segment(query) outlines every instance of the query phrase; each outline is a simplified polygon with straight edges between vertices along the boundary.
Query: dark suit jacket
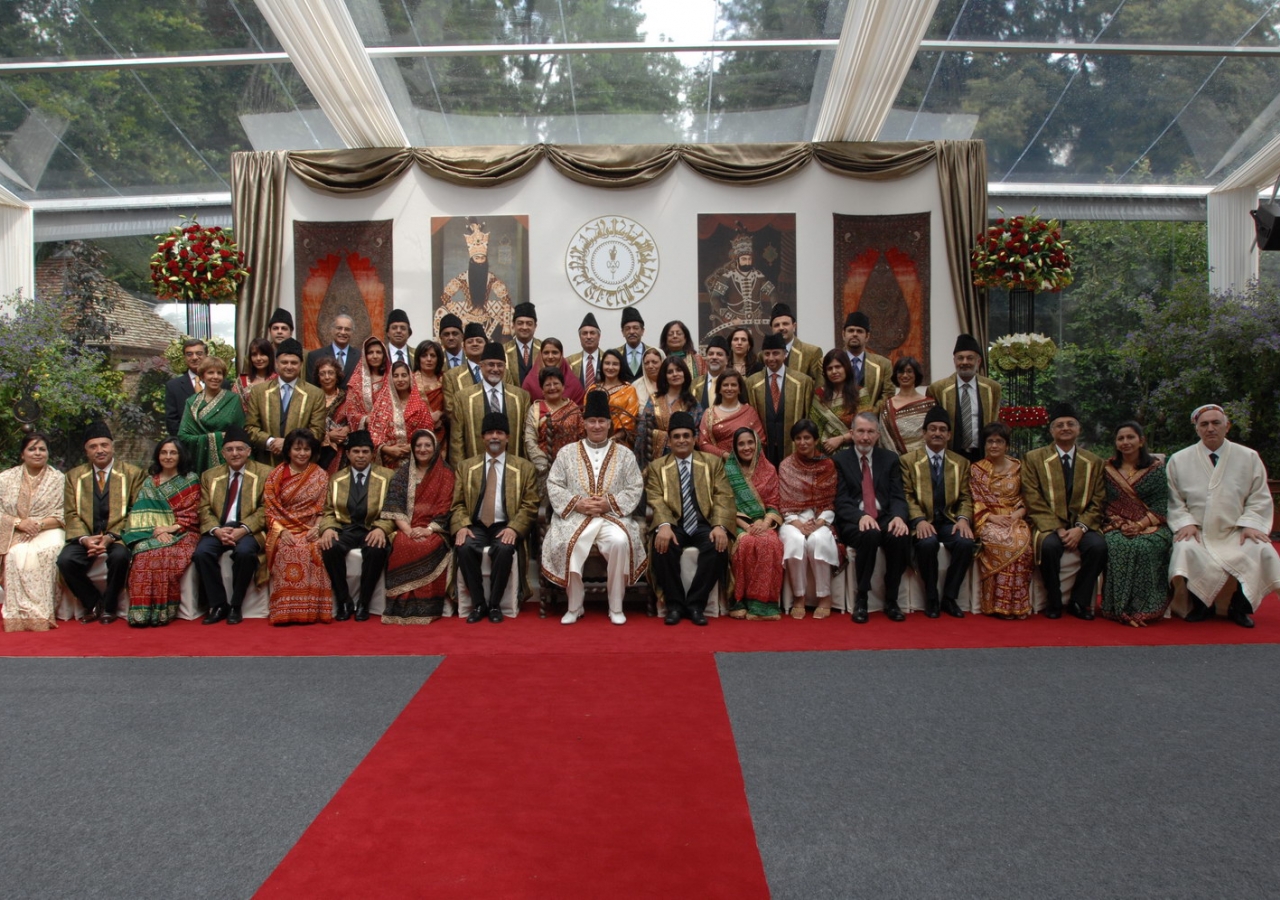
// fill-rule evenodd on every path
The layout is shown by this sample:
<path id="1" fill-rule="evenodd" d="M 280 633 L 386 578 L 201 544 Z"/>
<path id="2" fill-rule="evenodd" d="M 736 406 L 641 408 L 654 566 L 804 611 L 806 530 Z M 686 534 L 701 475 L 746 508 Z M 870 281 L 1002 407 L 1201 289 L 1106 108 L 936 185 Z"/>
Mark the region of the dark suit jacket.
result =
<path id="1" fill-rule="evenodd" d="M 388 365 L 388 369 L 398 361 L 398 350 L 388 340 L 386 344 Z M 413 346 L 406 344 L 404 350 L 406 357 L 406 361 L 412 371 L 415 367 L 416 361 L 415 351 Z"/>
<path id="2" fill-rule="evenodd" d="M 872 476 L 876 497 L 880 504 L 879 521 L 882 527 L 895 516 L 907 523 L 909 514 L 902 479 L 902 469 L 898 455 L 891 450 L 875 447 L 871 455 Z M 863 512 L 861 459 L 855 446 L 851 451 L 839 453 L 834 457 L 838 478 L 835 506 L 837 530 L 843 535 L 846 531 L 856 531 Z"/>
<path id="3" fill-rule="evenodd" d="M 921 519 L 932 524 L 934 518 L 934 502 L 932 473 L 927 448 L 920 448 L 902 456 L 900 461 L 909 515 L 908 525 L 914 527 Z M 943 481 L 946 505 L 943 514 L 952 524 L 962 517 L 973 521 L 973 502 L 970 487 L 970 464 L 967 458 L 948 449 L 944 452 Z"/>
<path id="4" fill-rule="evenodd" d="M 508 447 L 503 475 L 503 501 L 507 518 L 507 525 L 522 537 L 526 537 L 537 520 L 540 497 L 536 470 L 530 461 L 514 455 Z M 472 516 L 483 497 L 483 488 L 488 456 L 486 452 L 466 459 L 458 466 L 451 512 L 451 531 L 456 532 L 473 524 Z"/>
<path id="5" fill-rule="evenodd" d="M 168 436 L 177 436 L 187 400 L 195 393 L 194 387 L 188 374 L 184 373 L 166 382 L 165 399 L 165 420 Z"/>
<path id="6" fill-rule="evenodd" d="M 319 386 L 315 376 L 316 366 L 321 358 L 328 356 L 333 356 L 332 342 L 319 349 L 311 351 L 307 354 L 305 367 L 306 381 L 314 385 Z M 344 381 L 350 378 L 361 358 L 362 352 L 360 347 L 350 344 L 347 349 L 344 370 Z"/>
<path id="7" fill-rule="evenodd" d="M 629 373 L 626 380 L 630 381 L 640 377 L 643 371 L 642 366 L 643 354 L 649 347 L 642 340 L 638 347 L 640 357 L 637 361 L 637 369 L 632 371 L 627 361 L 629 348 L 625 343 L 616 349 L 623 356 L 624 372 Z"/>
<path id="8" fill-rule="evenodd" d="M 791 427 L 799 420 L 807 417 L 813 400 L 814 384 L 808 376 L 786 367 L 782 385 L 783 416 L 778 437 L 781 443 L 780 457 L 784 457 L 793 452 L 793 444 L 790 434 Z M 745 399 L 755 409 L 766 429 L 766 434 L 771 424 L 767 416 L 768 404 L 768 379 L 771 375 L 768 369 L 764 369 L 748 378 L 748 395 Z"/>

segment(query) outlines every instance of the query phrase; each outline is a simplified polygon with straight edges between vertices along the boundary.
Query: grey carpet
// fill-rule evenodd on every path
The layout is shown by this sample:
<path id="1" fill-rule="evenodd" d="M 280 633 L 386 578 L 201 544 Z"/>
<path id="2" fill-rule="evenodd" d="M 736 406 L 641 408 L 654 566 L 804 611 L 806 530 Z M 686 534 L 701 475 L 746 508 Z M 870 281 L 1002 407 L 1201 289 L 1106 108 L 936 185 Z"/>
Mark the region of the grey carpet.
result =
<path id="1" fill-rule="evenodd" d="M 776 898 L 1180 898 L 1280 896 L 1280 646 L 1205 647 L 1180 647 L 754 654 L 720 654 L 718 661 L 769 885 Z"/>
<path id="2" fill-rule="evenodd" d="M 0 895 L 14 897 L 249 898 L 437 666 L 439 658 L 354 658 L 0 659 Z"/>

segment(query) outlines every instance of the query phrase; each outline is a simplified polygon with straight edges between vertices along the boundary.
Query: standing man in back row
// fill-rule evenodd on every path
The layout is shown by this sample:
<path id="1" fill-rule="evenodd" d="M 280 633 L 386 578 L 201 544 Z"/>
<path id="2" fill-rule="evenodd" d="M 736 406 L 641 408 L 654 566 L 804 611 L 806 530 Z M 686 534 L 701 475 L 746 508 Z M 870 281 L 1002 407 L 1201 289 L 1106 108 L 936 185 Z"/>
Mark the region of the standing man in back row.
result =
<path id="1" fill-rule="evenodd" d="M 953 424 L 951 449 L 967 458 L 972 463 L 984 458 L 984 448 L 979 445 L 979 434 L 985 425 L 998 420 L 1001 397 L 1001 385 L 994 380 L 978 374 L 978 369 L 983 361 L 982 349 L 974 337 L 968 334 L 959 334 L 953 352 L 955 374 L 929 384 L 926 395 L 933 398 L 948 414 Z"/>

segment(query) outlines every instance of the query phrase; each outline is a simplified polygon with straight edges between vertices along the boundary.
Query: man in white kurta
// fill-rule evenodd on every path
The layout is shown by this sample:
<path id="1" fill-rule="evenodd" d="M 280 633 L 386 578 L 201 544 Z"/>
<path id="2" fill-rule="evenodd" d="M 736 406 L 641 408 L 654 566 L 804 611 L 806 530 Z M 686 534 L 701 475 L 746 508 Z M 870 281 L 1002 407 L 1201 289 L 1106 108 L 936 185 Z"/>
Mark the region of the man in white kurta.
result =
<path id="1" fill-rule="evenodd" d="M 1169 569 L 1170 580 L 1184 578 L 1192 600 L 1188 622 L 1212 618 L 1214 602 L 1233 578 L 1238 583 L 1229 606 L 1228 617 L 1241 627 L 1254 627 L 1250 614 L 1267 594 L 1280 588 L 1280 557 L 1268 538 L 1274 515 L 1264 463 L 1254 450 L 1225 440 L 1231 424 L 1221 407 L 1211 405 L 1199 408 L 1192 417 L 1201 441 L 1172 455 L 1167 464 L 1169 499 L 1167 522 L 1175 534 Z"/>
<path id="2" fill-rule="evenodd" d="M 589 392 L 584 417 L 586 438 L 561 448 L 548 473 L 546 490 L 553 514 L 542 544 L 542 576 L 567 591 L 568 609 L 561 624 L 573 624 L 582 616 L 584 599 L 582 570 L 593 546 L 597 546 L 606 560 L 609 613 L 613 624 L 624 625 L 623 602 L 626 588 L 643 574 L 647 566 L 646 550 L 639 527 L 630 514 L 643 497 L 644 485 L 633 452 L 609 439 L 611 420 L 606 393 Z"/>

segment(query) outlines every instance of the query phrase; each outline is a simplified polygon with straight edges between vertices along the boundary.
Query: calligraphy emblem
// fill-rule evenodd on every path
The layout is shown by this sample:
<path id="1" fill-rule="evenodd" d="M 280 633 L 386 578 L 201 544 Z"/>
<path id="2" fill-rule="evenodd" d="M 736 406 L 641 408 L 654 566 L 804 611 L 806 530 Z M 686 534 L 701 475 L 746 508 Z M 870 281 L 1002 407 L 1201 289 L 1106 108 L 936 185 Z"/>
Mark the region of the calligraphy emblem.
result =
<path id="1" fill-rule="evenodd" d="M 566 255 L 567 274 L 574 291 L 586 302 L 604 309 L 619 309 L 637 303 L 651 291 L 658 274 L 659 258 L 655 241 L 643 226 L 628 217 L 610 215 L 598 217 L 581 227 L 570 241 Z"/>

